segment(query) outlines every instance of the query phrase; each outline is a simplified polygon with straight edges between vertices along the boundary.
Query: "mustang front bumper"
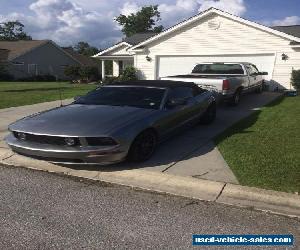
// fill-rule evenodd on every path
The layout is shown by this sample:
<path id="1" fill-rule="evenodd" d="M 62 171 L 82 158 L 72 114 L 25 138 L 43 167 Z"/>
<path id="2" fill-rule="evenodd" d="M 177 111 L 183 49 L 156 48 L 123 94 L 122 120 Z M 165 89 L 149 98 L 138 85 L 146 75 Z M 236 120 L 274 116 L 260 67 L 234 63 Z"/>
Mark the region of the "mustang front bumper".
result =
<path id="1" fill-rule="evenodd" d="M 104 146 L 106 147 L 98 146 L 81 146 L 73 147 L 54 145 L 45 144 L 33 142 L 23 141 L 18 139 L 11 134 L 4 138 L 13 151 L 23 155 L 45 160 L 55 163 L 72 164 L 93 164 L 106 165 L 116 163 L 122 161 L 126 158 L 127 152 L 126 150 L 122 150 L 120 146 Z"/>

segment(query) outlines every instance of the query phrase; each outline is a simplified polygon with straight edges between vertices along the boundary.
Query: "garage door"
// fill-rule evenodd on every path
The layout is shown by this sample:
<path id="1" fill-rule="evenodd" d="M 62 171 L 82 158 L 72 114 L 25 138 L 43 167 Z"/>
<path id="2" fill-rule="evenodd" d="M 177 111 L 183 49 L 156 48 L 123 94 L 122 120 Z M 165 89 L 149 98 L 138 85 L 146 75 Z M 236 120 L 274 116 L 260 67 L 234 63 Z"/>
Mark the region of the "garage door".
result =
<path id="1" fill-rule="evenodd" d="M 275 56 L 274 54 L 258 54 L 256 55 L 229 55 L 223 56 L 225 55 L 215 56 L 217 55 L 209 56 L 162 56 L 158 57 L 158 63 L 157 76 L 160 77 L 175 75 L 182 74 L 186 74 L 190 73 L 196 64 L 206 62 L 249 62 L 255 64 L 260 71 L 266 71 L 269 75 L 264 77 L 267 80 L 271 80 L 274 66 Z"/>

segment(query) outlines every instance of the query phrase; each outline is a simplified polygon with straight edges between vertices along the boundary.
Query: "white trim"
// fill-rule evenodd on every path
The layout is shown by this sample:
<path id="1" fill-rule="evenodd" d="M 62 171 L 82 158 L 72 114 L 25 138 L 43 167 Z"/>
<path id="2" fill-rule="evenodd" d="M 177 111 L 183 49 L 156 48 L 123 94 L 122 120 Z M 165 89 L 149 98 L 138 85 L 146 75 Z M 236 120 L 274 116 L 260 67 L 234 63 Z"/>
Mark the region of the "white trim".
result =
<path id="1" fill-rule="evenodd" d="M 91 57 L 98 57 L 108 52 L 118 48 L 125 45 L 125 46 L 129 47 L 133 46 L 126 42 L 122 42 L 117 44 L 116 44 L 104 50 L 93 56 Z"/>
<path id="2" fill-rule="evenodd" d="M 108 55 L 106 56 L 105 54 L 104 56 L 96 57 L 103 60 L 104 60 L 129 60 L 133 59 L 133 56 L 131 55 Z"/>
<path id="3" fill-rule="evenodd" d="M 289 40 L 294 41 L 300 42 L 300 38 L 292 36 L 287 34 L 265 26 L 248 20 L 242 18 L 226 12 L 213 8 L 211 8 L 199 14 L 168 29 L 159 34 L 152 37 L 130 48 L 129 51 L 134 51 L 136 47 L 137 48 L 141 46 L 143 46 L 159 39 L 181 28 L 201 19 L 213 13 L 218 15 L 223 16 L 236 21 L 253 27 L 281 37 Z"/>

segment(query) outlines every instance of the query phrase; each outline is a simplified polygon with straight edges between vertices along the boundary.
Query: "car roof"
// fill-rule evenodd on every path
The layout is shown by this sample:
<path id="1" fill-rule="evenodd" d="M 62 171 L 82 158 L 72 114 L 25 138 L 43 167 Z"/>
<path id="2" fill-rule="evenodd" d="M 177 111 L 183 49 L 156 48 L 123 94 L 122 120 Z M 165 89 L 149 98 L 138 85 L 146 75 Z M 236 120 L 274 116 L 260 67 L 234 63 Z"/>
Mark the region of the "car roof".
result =
<path id="1" fill-rule="evenodd" d="M 184 87 L 188 87 L 193 88 L 198 87 L 198 85 L 192 82 L 175 81 L 165 80 L 139 80 L 135 81 L 132 81 L 116 82 L 105 85 L 108 86 L 135 86 L 150 87 L 167 88 Z"/>

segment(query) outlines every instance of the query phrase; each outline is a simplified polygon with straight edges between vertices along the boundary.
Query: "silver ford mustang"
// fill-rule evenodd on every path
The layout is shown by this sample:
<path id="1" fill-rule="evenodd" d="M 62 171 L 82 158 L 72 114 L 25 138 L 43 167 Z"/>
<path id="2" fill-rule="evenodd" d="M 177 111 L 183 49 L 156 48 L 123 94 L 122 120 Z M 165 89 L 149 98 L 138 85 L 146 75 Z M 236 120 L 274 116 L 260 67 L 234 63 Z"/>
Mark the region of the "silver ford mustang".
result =
<path id="1" fill-rule="evenodd" d="M 132 161 L 144 161 L 150 158 L 158 143 L 170 136 L 175 131 L 187 124 L 194 122 L 211 123 L 216 117 L 216 102 L 210 91 L 202 89 L 193 83 L 168 81 L 128 81 L 130 82 L 115 83 L 98 88 L 84 96 L 77 98 L 72 104 L 29 116 L 17 121 L 9 126 L 10 134 L 5 138 L 8 145 L 16 152 L 24 155 L 42 159 L 57 163 L 72 164 L 111 164 L 128 159 Z"/>

